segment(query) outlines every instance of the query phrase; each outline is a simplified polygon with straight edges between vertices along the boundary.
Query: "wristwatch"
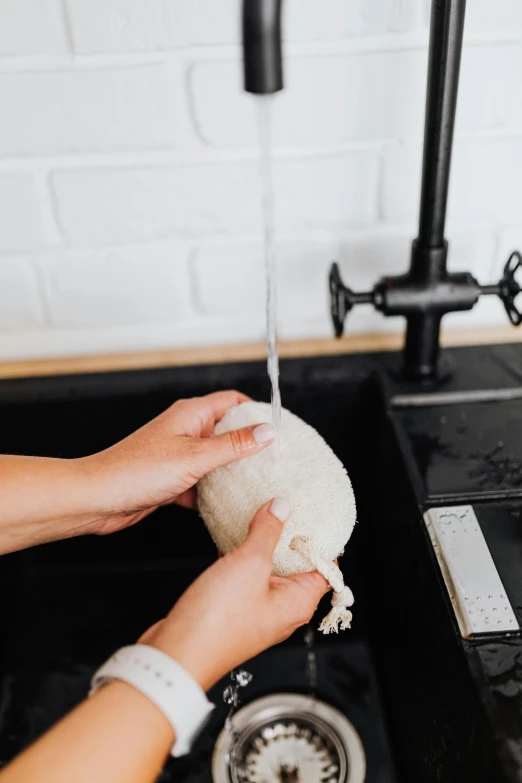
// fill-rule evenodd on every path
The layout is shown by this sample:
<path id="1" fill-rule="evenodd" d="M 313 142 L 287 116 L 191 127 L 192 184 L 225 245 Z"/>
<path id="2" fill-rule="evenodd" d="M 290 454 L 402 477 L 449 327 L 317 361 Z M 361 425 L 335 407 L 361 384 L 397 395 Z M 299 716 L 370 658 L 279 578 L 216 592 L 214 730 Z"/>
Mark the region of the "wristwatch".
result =
<path id="1" fill-rule="evenodd" d="M 163 712 L 175 731 L 176 740 L 171 752 L 172 756 L 178 757 L 189 753 L 193 743 L 206 724 L 215 705 L 209 701 L 200 686 L 184 668 L 164 652 L 147 645 L 139 644 L 122 648 L 109 658 L 94 675 L 91 682 L 90 697 L 104 685 L 116 679 L 127 682 L 143 693 Z"/>

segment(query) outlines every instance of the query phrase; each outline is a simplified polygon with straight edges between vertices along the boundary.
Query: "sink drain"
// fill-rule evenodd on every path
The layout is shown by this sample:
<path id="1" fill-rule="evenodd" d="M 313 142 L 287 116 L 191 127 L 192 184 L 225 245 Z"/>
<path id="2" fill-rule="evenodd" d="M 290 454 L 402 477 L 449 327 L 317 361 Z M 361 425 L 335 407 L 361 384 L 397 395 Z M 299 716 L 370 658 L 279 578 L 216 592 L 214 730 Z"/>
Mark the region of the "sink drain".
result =
<path id="1" fill-rule="evenodd" d="M 242 708 L 232 717 L 235 739 L 233 743 L 231 732 L 224 729 L 218 738 L 213 754 L 212 771 L 214 783 L 363 783 L 365 778 L 365 756 L 361 741 L 353 726 L 340 712 L 323 702 L 295 694 L 275 694 L 255 701 Z"/>

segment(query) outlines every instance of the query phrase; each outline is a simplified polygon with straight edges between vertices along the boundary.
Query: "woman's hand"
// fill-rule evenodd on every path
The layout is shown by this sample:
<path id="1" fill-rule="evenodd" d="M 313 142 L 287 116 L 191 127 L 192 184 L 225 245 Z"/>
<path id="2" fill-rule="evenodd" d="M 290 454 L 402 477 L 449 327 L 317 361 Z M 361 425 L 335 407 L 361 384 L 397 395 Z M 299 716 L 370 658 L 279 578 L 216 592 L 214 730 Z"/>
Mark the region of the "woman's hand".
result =
<path id="1" fill-rule="evenodd" d="M 216 437 L 210 437 L 214 427 L 228 409 L 250 399 L 236 391 L 224 391 L 197 398 L 178 401 L 156 418 L 117 444 L 100 453 L 82 460 L 83 467 L 90 479 L 91 491 L 90 502 L 95 504 L 97 513 L 92 525 L 92 532 L 106 534 L 135 523 L 159 506 L 174 502 L 195 508 L 195 492 L 192 488 L 200 478 L 214 468 L 259 452 L 273 441 L 273 428 L 266 423 L 223 434 Z"/>
<path id="2" fill-rule="evenodd" d="M 215 563 L 186 591 L 165 620 L 153 627 L 140 641 L 165 651 L 193 675 L 206 690 L 230 670 L 254 655 L 289 636 L 296 628 L 310 620 L 318 602 L 327 589 L 327 583 L 316 571 L 282 579 L 271 577 L 272 555 L 289 512 L 287 501 L 276 499 L 262 509 L 253 520 L 248 537 L 242 546 Z M 122 681 L 113 681 L 85 701 L 0 772 L 1 783 L 134 783 L 151 783 L 157 779 L 175 737 L 172 727 L 163 713 L 140 691 Z"/>
<path id="3" fill-rule="evenodd" d="M 230 554 L 220 559 L 201 575 L 182 596 L 166 618 L 143 635 L 139 642 L 159 648 L 176 660 L 207 690 L 229 671 L 265 649 L 284 640 L 300 626 L 310 621 L 320 599 L 329 589 L 327 582 L 318 572 L 306 573 L 284 578 L 271 576 L 273 554 L 290 510 L 288 502 L 277 497 L 258 512 L 251 524 L 249 534 L 244 543 Z"/>
<path id="4" fill-rule="evenodd" d="M 195 505 L 194 484 L 206 473 L 216 467 L 259 452 L 273 440 L 272 426 L 265 423 L 210 438 L 214 426 L 228 409 L 249 399 L 236 391 L 225 391 L 198 398 L 178 401 L 162 414 L 117 444 L 95 455 L 79 459 L 60 459 L 0 455 L 0 493 L 2 497 L 2 517 L 0 521 L 0 554 L 59 539 L 90 533 L 110 533 L 137 522 L 160 505 L 176 502 L 191 506 Z"/>

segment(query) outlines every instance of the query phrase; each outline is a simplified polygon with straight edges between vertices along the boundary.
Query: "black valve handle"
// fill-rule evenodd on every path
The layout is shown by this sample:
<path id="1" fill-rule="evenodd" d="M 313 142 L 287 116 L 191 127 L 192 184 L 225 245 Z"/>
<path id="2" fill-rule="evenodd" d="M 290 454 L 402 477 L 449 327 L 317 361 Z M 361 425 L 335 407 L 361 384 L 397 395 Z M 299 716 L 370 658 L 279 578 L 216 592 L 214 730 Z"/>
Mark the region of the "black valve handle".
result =
<path id="1" fill-rule="evenodd" d="M 513 251 L 505 265 L 502 279 L 496 284 L 480 286 L 469 273 L 446 273 L 444 277 L 425 286 L 420 284 L 409 275 L 384 278 L 376 284 L 371 292 L 357 293 L 348 288 L 342 281 L 338 264 L 333 262 L 330 272 L 329 282 L 332 318 L 336 336 L 341 337 L 346 317 L 356 304 L 371 304 L 386 315 L 403 315 L 407 317 L 429 311 L 434 312 L 440 317 L 448 312 L 472 309 L 480 295 L 494 295 L 500 297 L 510 321 L 515 326 L 520 326 L 522 322 L 522 313 L 514 302 L 522 290 L 522 286 L 515 277 L 522 268 L 522 254 L 518 251 Z"/>
<path id="2" fill-rule="evenodd" d="M 522 266 L 522 254 L 518 251 L 514 251 L 511 255 L 506 263 L 503 276 L 499 283 L 499 296 L 503 303 L 511 323 L 515 326 L 519 326 L 522 322 L 522 314 L 517 307 L 515 303 L 515 299 L 522 289 L 514 276 Z"/>
<path id="3" fill-rule="evenodd" d="M 336 338 L 341 336 L 344 330 L 344 322 L 347 314 L 351 309 L 353 305 L 349 305 L 349 298 L 347 294 L 352 293 L 344 285 L 341 278 L 338 264 L 334 262 L 331 267 L 329 278 L 329 284 L 331 308 L 331 314 Z"/>
<path id="4" fill-rule="evenodd" d="M 331 307 L 331 314 L 336 337 L 341 337 L 344 330 L 344 322 L 347 315 L 356 304 L 374 303 L 374 292 L 356 293 L 344 285 L 342 281 L 338 264 L 334 262 L 331 267 L 329 277 L 329 284 Z"/>

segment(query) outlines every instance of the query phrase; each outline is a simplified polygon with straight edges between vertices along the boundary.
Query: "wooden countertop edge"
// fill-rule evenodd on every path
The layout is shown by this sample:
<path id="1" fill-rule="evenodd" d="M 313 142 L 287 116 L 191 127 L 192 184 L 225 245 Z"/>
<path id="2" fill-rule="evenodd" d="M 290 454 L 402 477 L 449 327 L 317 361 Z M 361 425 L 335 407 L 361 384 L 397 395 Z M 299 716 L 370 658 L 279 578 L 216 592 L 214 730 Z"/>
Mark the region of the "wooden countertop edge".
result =
<path id="1" fill-rule="evenodd" d="M 254 343 L 217 346 L 82 356 L 0 362 L 0 379 L 106 372 L 112 371 L 249 361 L 266 358 L 266 343 Z M 391 351 L 401 349 L 403 342 L 403 333 L 370 333 L 346 336 L 338 340 L 332 338 L 286 341 L 279 341 L 280 357 L 304 357 L 353 353 Z M 522 342 L 522 332 L 508 326 L 443 331 L 442 344 L 447 347 L 473 345 Z"/>

